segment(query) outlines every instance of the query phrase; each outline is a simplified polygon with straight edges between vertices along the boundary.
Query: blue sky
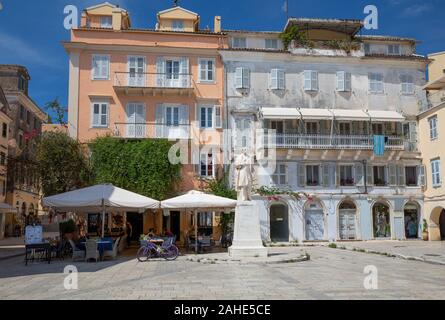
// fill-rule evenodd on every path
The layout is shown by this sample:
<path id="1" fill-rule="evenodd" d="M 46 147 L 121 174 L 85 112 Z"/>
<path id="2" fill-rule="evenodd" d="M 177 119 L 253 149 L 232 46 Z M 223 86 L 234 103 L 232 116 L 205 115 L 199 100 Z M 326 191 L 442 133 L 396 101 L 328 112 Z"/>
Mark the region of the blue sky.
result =
<path id="1" fill-rule="evenodd" d="M 66 5 L 72 4 L 77 6 L 80 12 L 83 8 L 103 2 L 95 0 L 1 0 L 3 8 L 0 12 L 0 63 L 21 64 L 28 68 L 32 78 L 30 85 L 30 94 L 39 106 L 43 107 L 46 102 L 58 97 L 63 104 L 67 104 L 68 68 L 67 55 L 59 42 L 69 40 L 69 32 L 63 28 L 64 15 L 63 10 Z M 369 4 L 376 5 L 379 11 L 379 31 L 364 31 L 363 34 L 380 34 L 412 37 L 421 41 L 417 50 L 419 54 L 426 54 L 445 50 L 445 33 L 443 29 L 443 15 L 445 8 L 445 0 L 329 0 L 289 0 L 289 15 L 297 17 L 342 18 L 364 19 L 363 8 Z M 222 16 L 222 24 L 225 29 L 263 30 L 281 30 L 286 22 L 285 14 L 282 9 L 284 0 L 180 0 L 180 5 L 201 15 L 201 28 L 213 27 L 213 16 L 218 15 Z M 153 28 L 156 22 L 156 12 L 172 6 L 173 0 L 108 0 L 130 11 L 133 26 L 141 28 Z"/>

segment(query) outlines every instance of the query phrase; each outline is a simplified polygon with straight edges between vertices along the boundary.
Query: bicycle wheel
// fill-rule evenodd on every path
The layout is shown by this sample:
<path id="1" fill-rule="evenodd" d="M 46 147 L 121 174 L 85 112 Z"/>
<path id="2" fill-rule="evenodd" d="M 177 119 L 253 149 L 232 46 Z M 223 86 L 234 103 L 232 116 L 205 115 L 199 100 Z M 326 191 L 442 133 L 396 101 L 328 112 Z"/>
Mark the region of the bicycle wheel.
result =
<path id="1" fill-rule="evenodd" d="M 176 260 L 179 255 L 179 249 L 174 245 L 172 245 L 165 249 L 165 253 L 163 254 L 163 258 L 166 260 L 171 261 Z"/>
<path id="2" fill-rule="evenodd" d="M 151 250 L 149 248 L 145 247 L 140 247 L 140 248 L 137 253 L 137 258 L 139 262 L 144 262 L 150 259 L 151 255 Z"/>

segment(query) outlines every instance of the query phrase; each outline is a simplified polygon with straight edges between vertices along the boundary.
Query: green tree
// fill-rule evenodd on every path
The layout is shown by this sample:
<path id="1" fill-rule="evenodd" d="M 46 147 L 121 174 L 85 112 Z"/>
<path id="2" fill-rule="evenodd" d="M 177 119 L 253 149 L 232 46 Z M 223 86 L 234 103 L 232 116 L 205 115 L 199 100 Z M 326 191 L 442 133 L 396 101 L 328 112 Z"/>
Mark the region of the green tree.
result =
<path id="1" fill-rule="evenodd" d="M 74 139 L 70 138 L 67 134 L 59 132 L 44 132 L 38 141 L 36 146 L 35 161 L 36 169 L 39 175 L 42 187 L 43 195 L 48 196 L 69 191 L 78 188 L 88 186 L 90 173 L 89 169 L 88 160 L 79 143 Z"/>
<path id="2" fill-rule="evenodd" d="M 64 125 L 66 124 L 65 117 L 67 110 L 66 108 L 62 106 L 58 100 L 58 98 L 53 99 L 55 100 L 49 102 L 45 104 L 45 109 L 46 111 L 50 111 L 55 115 L 57 123 Z M 48 114 L 50 124 L 51 123 L 54 123 L 53 119 L 50 114 L 49 116 Z"/>
<path id="3" fill-rule="evenodd" d="M 91 166 L 95 183 L 111 183 L 116 186 L 150 197 L 160 200 L 164 199 L 171 195 L 176 183 L 180 180 L 180 164 L 171 164 L 168 158 L 168 153 L 173 143 L 163 139 L 148 139 L 128 141 L 111 137 L 98 137 L 90 143 L 91 157 Z"/>

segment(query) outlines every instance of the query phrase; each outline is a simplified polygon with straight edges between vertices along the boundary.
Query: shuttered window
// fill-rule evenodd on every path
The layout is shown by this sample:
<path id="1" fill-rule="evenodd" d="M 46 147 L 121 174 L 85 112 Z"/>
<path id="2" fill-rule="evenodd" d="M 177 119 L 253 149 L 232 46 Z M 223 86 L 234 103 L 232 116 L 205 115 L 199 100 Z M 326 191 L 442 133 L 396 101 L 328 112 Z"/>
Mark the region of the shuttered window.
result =
<path id="1" fill-rule="evenodd" d="M 304 90 L 307 91 L 317 91 L 318 89 L 318 72 L 313 70 L 305 70 L 304 73 Z"/>
<path id="2" fill-rule="evenodd" d="M 435 160 L 431 160 L 432 179 L 432 183 L 433 187 L 439 187 L 441 184 L 441 180 L 440 163 L 440 159 L 433 159 Z"/>
<path id="3" fill-rule="evenodd" d="M 237 67 L 235 73 L 235 85 L 237 89 L 248 89 L 250 86 L 250 71 L 248 68 L 242 67 Z"/>
<path id="4" fill-rule="evenodd" d="M 275 185 L 286 185 L 287 183 L 287 166 L 284 164 L 277 164 L 275 172 L 272 176 L 272 180 Z"/>
<path id="5" fill-rule="evenodd" d="M 343 71 L 339 71 L 338 73 L 337 71 L 337 78 L 336 76 L 337 82 L 336 87 L 337 91 L 343 92 L 347 92 L 351 91 L 351 74 L 347 72 Z"/>
<path id="6" fill-rule="evenodd" d="M 92 118 L 91 125 L 93 128 L 96 127 L 108 127 L 108 112 L 109 106 L 108 102 L 94 102 L 92 105 Z"/>
<path id="7" fill-rule="evenodd" d="M 384 91 L 383 79 L 383 75 L 379 73 L 370 73 L 369 76 L 369 91 L 372 93 L 383 93 Z"/>
<path id="8" fill-rule="evenodd" d="M 109 71 L 110 57 L 107 55 L 93 55 L 92 60 L 92 79 L 95 80 L 108 80 L 109 78 Z"/>
<path id="9" fill-rule="evenodd" d="M 401 93 L 405 95 L 409 95 L 414 94 L 414 88 L 413 77 L 409 75 L 402 75 L 401 78 Z"/>
<path id="10" fill-rule="evenodd" d="M 284 70 L 280 69 L 272 69 L 270 73 L 270 89 L 275 90 L 284 90 L 285 88 L 285 74 Z"/>

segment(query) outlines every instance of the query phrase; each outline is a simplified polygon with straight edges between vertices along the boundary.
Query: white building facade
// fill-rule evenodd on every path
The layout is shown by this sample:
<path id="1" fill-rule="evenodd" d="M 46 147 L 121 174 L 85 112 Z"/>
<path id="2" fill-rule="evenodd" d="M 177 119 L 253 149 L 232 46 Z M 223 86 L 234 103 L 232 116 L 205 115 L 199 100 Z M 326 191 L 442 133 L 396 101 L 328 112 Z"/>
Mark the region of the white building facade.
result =
<path id="1" fill-rule="evenodd" d="M 228 171 L 234 176 L 233 158 L 241 151 L 255 152 L 255 189 L 259 190 L 253 198 L 260 208 L 262 239 L 266 242 L 290 242 L 421 238 L 423 197 L 422 188 L 425 183 L 424 170 L 417 147 L 417 129 L 416 116 L 426 101 L 424 92 L 426 59 L 415 54 L 415 41 L 401 38 L 355 36 L 361 27 L 361 22 L 353 21 L 290 19 L 285 29 L 304 23 L 309 38 L 314 40 L 309 48 L 293 42 L 286 51 L 277 32 L 252 32 L 228 31 L 232 48 L 219 51 L 224 60 L 226 88 L 226 126 L 233 133 L 227 140 L 226 159 L 233 159 Z M 353 38 L 359 41 L 359 45 L 351 50 L 333 49 L 336 45 L 329 41 Z"/>

